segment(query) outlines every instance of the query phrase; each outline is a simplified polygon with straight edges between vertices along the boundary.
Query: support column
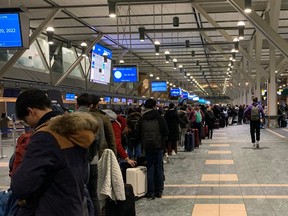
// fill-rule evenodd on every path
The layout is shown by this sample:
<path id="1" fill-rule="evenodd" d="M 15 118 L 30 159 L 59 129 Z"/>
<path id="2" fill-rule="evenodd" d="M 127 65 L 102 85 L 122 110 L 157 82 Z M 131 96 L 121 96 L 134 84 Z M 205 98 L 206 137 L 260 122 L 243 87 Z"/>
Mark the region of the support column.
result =
<path id="1" fill-rule="evenodd" d="M 277 87 L 275 69 L 276 71 L 276 66 L 275 62 L 276 62 L 275 52 L 275 48 L 272 43 L 269 44 L 270 50 L 269 49 L 270 69 L 270 73 L 268 83 L 267 97 L 268 109 L 268 126 L 269 128 L 273 128 L 277 126 Z M 267 20 L 271 19 L 270 20 L 270 24 L 273 29 L 273 30 L 278 31 L 279 18 L 281 3 L 281 1 L 273 1 L 273 4 L 270 4 L 271 8 L 270 10 L 270 14 L 266 13 L 265 15 L 269 16 Z"/>
<path id="2" fill-rule="evenodd" d="M 262 43 L 263 39 L 260 33 L 257 30 L 255 40 L 255 57 L 258 64 L 260 64 L 261 58 L 262 47 Z M 256 69 L 256 89 L 254 93 L 254 96 L 258 97 L 258 100 L 261 101 L 261 85 L 260 87 L 261 79 L 261 71 L 258 69 Z"/>

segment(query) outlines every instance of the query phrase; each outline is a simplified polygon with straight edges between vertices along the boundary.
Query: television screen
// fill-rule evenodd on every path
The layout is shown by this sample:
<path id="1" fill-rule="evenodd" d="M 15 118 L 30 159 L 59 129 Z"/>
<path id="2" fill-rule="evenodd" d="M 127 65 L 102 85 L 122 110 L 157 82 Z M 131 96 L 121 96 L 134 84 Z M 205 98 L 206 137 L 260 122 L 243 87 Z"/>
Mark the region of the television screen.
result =
<path id="1" fill-rule="evenodd" d="M 118 103 L 119 102 L 119 98 L 114 98 L 113 101 L 114 103 Z"/>
<path id="2" fill-rule="evenodd" d="M 75 94 L 73 93 L 66 93 L 65 101 L 66 100 L 75 100 Z"/>
<path id="3" fill-rule="evenodd" d="M 91 69 L 90 76 L 90 81 L 93 82 L 97 83 L 106 84 L 110 83 L 111 71 L 111 64 L 112 52 L 106 48 L 98 44 L 96 44 L 92 49 Z M 107 60 L 105 63 L 105 59 Z"/>
<path id="4" fill-rule="evenodd" d="M 126 103 L 126 98 L 122 98 L 121 101 L 122 103 Z"/>
<path id="5" fill-rule="evenodd" d="M 29 19 L 24 15 L 20 13 L 14 12 L 16 13 L 0 13 L 0 48 L 29 48 Z"/>
<path id="6" fill-rule="evenodd" d="M 111 99 L 110 97 L 104 97 L 103 100 L 104 102 L 109 103 Z"/>
<path id="7" fill-rule="evenodd" d="M 181 88 L 172 88 L 170 91 L 170 96 L 173 97 L 181 96 L 182 92 Z"/>
<path id="8" fill-rule="evenodd" d="M 167 82 L 165 81 L 152 81 L 151 84 L 151 91 L 154 92 L 166 92 L 167 90 Z"/>
<path id="9" fill-rule="evenodd" d="M 132 104 L 133 103 L 133 99 L 128 99 L 128 104 Z"/>
<path id="10" fill-rule="evenodd" d="M 115 83 L 122 82 L 138 82 L 138 70 L 137 65 L 115 65 L 112 70 L 113 76 L 113 82 L 117 82 Z"/>
<path id="11" fill-rule="evenodd" d="M 140 105 L 144 103 L 143 102 L 142 100 L 138 100 L 138 104 Z"/>

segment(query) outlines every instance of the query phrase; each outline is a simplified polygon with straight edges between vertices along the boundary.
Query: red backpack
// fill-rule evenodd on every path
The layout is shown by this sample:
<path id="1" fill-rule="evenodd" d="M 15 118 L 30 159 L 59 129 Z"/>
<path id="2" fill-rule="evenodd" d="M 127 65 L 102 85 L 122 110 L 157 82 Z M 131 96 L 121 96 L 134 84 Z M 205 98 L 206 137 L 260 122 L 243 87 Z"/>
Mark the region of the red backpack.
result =
<path id="1" fill-rule="evenodd" d="M 28 145 L 30 141 L 31 135 L 32 137 L 33 132 L 31 131 L 32 132 L 27 132 L 23 134 L 18 138 L 15 151 L 10 160 L 10 166 L 9 175 L 12 176 L 20 165 L 24 157 L 24 155 L 26 151 Z"/>

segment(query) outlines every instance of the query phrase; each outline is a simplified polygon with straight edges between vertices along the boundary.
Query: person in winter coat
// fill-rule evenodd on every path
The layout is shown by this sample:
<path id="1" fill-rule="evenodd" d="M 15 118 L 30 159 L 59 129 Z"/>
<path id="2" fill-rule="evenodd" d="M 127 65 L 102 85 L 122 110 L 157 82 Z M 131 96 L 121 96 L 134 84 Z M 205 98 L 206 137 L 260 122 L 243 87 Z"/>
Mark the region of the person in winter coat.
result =
<path id="1" fill-rule="evenodd" d="M 16 115 L 18 119 L 22 120 L 35 129 L 35 133 L 32 135 L 23 160 L 11 179 L 11 190 L 18 198 L 18 205 L 20 205 L 17 216 L 35 215 L 36 216 L 64 216 L 62 215 L 76 216 L 83 215 L 83 206 L 85 186 L 88 176 L 88 148 L 92 143 L 98 130 L 98 122 L 94 120 L 90 114 L 77 112 L 63 115 L 57 115 L 51 108 L 51 102 L 43 91 L 36 89 L 32 89 L 21 93 L 17 99 L 16 104 Z"/>
<path id="2" fill-rule="evenodd" d="M 208 139 L 212 139 L 213 133 L 214 124 L 216 119 L 212 110 L 210 106 L 209 106 L 206 111 L 205 118 L 205 123 L 208 127 Z"/>
<path id="3" fill-rule="evenodd" d="M 115 138 L 112 126 L 108 116 L 104 112 L 99 109 L 98 105 L 101 100 L 99 96 L 92 94 L 93 95 L 89 95 L 89 101 L 90 105 L 89 106 L 89 110 L 92 115 L 97 118 L 101 118 L 103 122 L 105 139 L 101 142 L 99 144 L 98 154 L 100 158 L 104 150 L 104 149 L 108 148 L 112 150 L 115 154 L 116 157 L 117 155 L 117 150 L 116 145 Z"/>
<path id="4" fill-rule="evenodd" d="M 179 122 L 181 130 L 180 142 L 180 146 L 183 147 L 184 147 L 185 135 L 187 132 L 187 128 L 188 130 L 189 124 L 188 115 L 186 109 L 187 111 L 187 107 L 185 106 L 181 106 L 179 110 L 178 109 Z"/>
<path id="5" fill-rule="evenodd" d="M 168 126 L 169 132 L 168 139 L 168 143 L 167 147 L 168 155 L 176 155 L 177 153 L 177 141 L 179 141 L 179 118 L 177 110 L 176 111 L 174 102 L 169 104 L 169 108 L 166 112 L 164 116 L 165 119 Z"/>
<path id="6" fill-rule="evenodd" d="M 151 199 L 155 199 L 155 197 L 161 198 L 164 187 L 164 183 L 163 156 L 163 141 L 165 140 L 169 133 L 167 124 L 165 120 L 159 113 L 156 109 L 156 101 L 153 99 L 147 99 L 145 103 L 145 111 L 142 112 L 142 118 L 139 119 L 138 125 L 136 133 L 136 140 L 141 141 L 144 149 L 147 162 L 148 188 L 148 192 L 147 197 Z"/>
<path id="7" fill-rule="evenodd" d="M 122 138 L 122 129 L 121 124 L 117 119 L 117 114 L 111 110 L 106 109 L 102 110 L 102 111 L 106 113 L 109 118 L 111 122 L 115 137 L 117 150 L 117 154 L 118 154 L 120 158 L 126 161 L 130 164 L 131 167 L 133 167 L 136 165 L 136 161 L 133 160 L 129 158 L 128 154 L 125 151 L 123 147 L 121 142 Z"/>

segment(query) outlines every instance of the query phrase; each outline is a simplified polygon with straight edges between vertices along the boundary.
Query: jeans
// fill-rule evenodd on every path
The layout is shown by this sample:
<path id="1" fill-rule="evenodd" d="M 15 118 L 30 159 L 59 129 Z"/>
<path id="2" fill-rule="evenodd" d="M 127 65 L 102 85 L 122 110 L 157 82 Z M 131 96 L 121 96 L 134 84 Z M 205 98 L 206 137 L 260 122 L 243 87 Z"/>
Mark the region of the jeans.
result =
<path id="1" fill-rule="evenodd" d="M 181 128 L 181 133 L 180 142 L 180 146 L 183 147 L 184 147 L 185 137 L 186 132 L 187 134 L 187 128 Z"/>
<path id="2" fill-rule="evenodd" d="M 258 121 L 251 121 L 250 119 L 250 129 L 251 139 L 252 143 L 255 143 L 255 130 L 256 132 L 256 140 L 259 141 L 260 141 L 260 120 Z"/>
<path id="3" fill-rule="evenodd" d="M 213 133 L 213 129 L 214 125 L 212 124 L 208 124 L 208 139 L 212 139 Z"/>
<path id="4" fill-rule="evenodd" d="M 135 159 L 142 155 L 141 148 L 141 143 L 138 143 L 138 144 L 131 146 L 128 147 L 127 152 L 130 159 Z"/>
<path id="5" fill-rule="evenodd" d="M 153 195 L 155 195 L 155 193 L 162 193 L 162 192 L 164 188 L 164 181 L 163 176 L 164 178 L 163 159 L 163 150 L 161 149 L 157 149 L 153 150 L 149 149 L 146 149 L 145 151 L 147 163 L 148 184 L 148 194 Z"/>

